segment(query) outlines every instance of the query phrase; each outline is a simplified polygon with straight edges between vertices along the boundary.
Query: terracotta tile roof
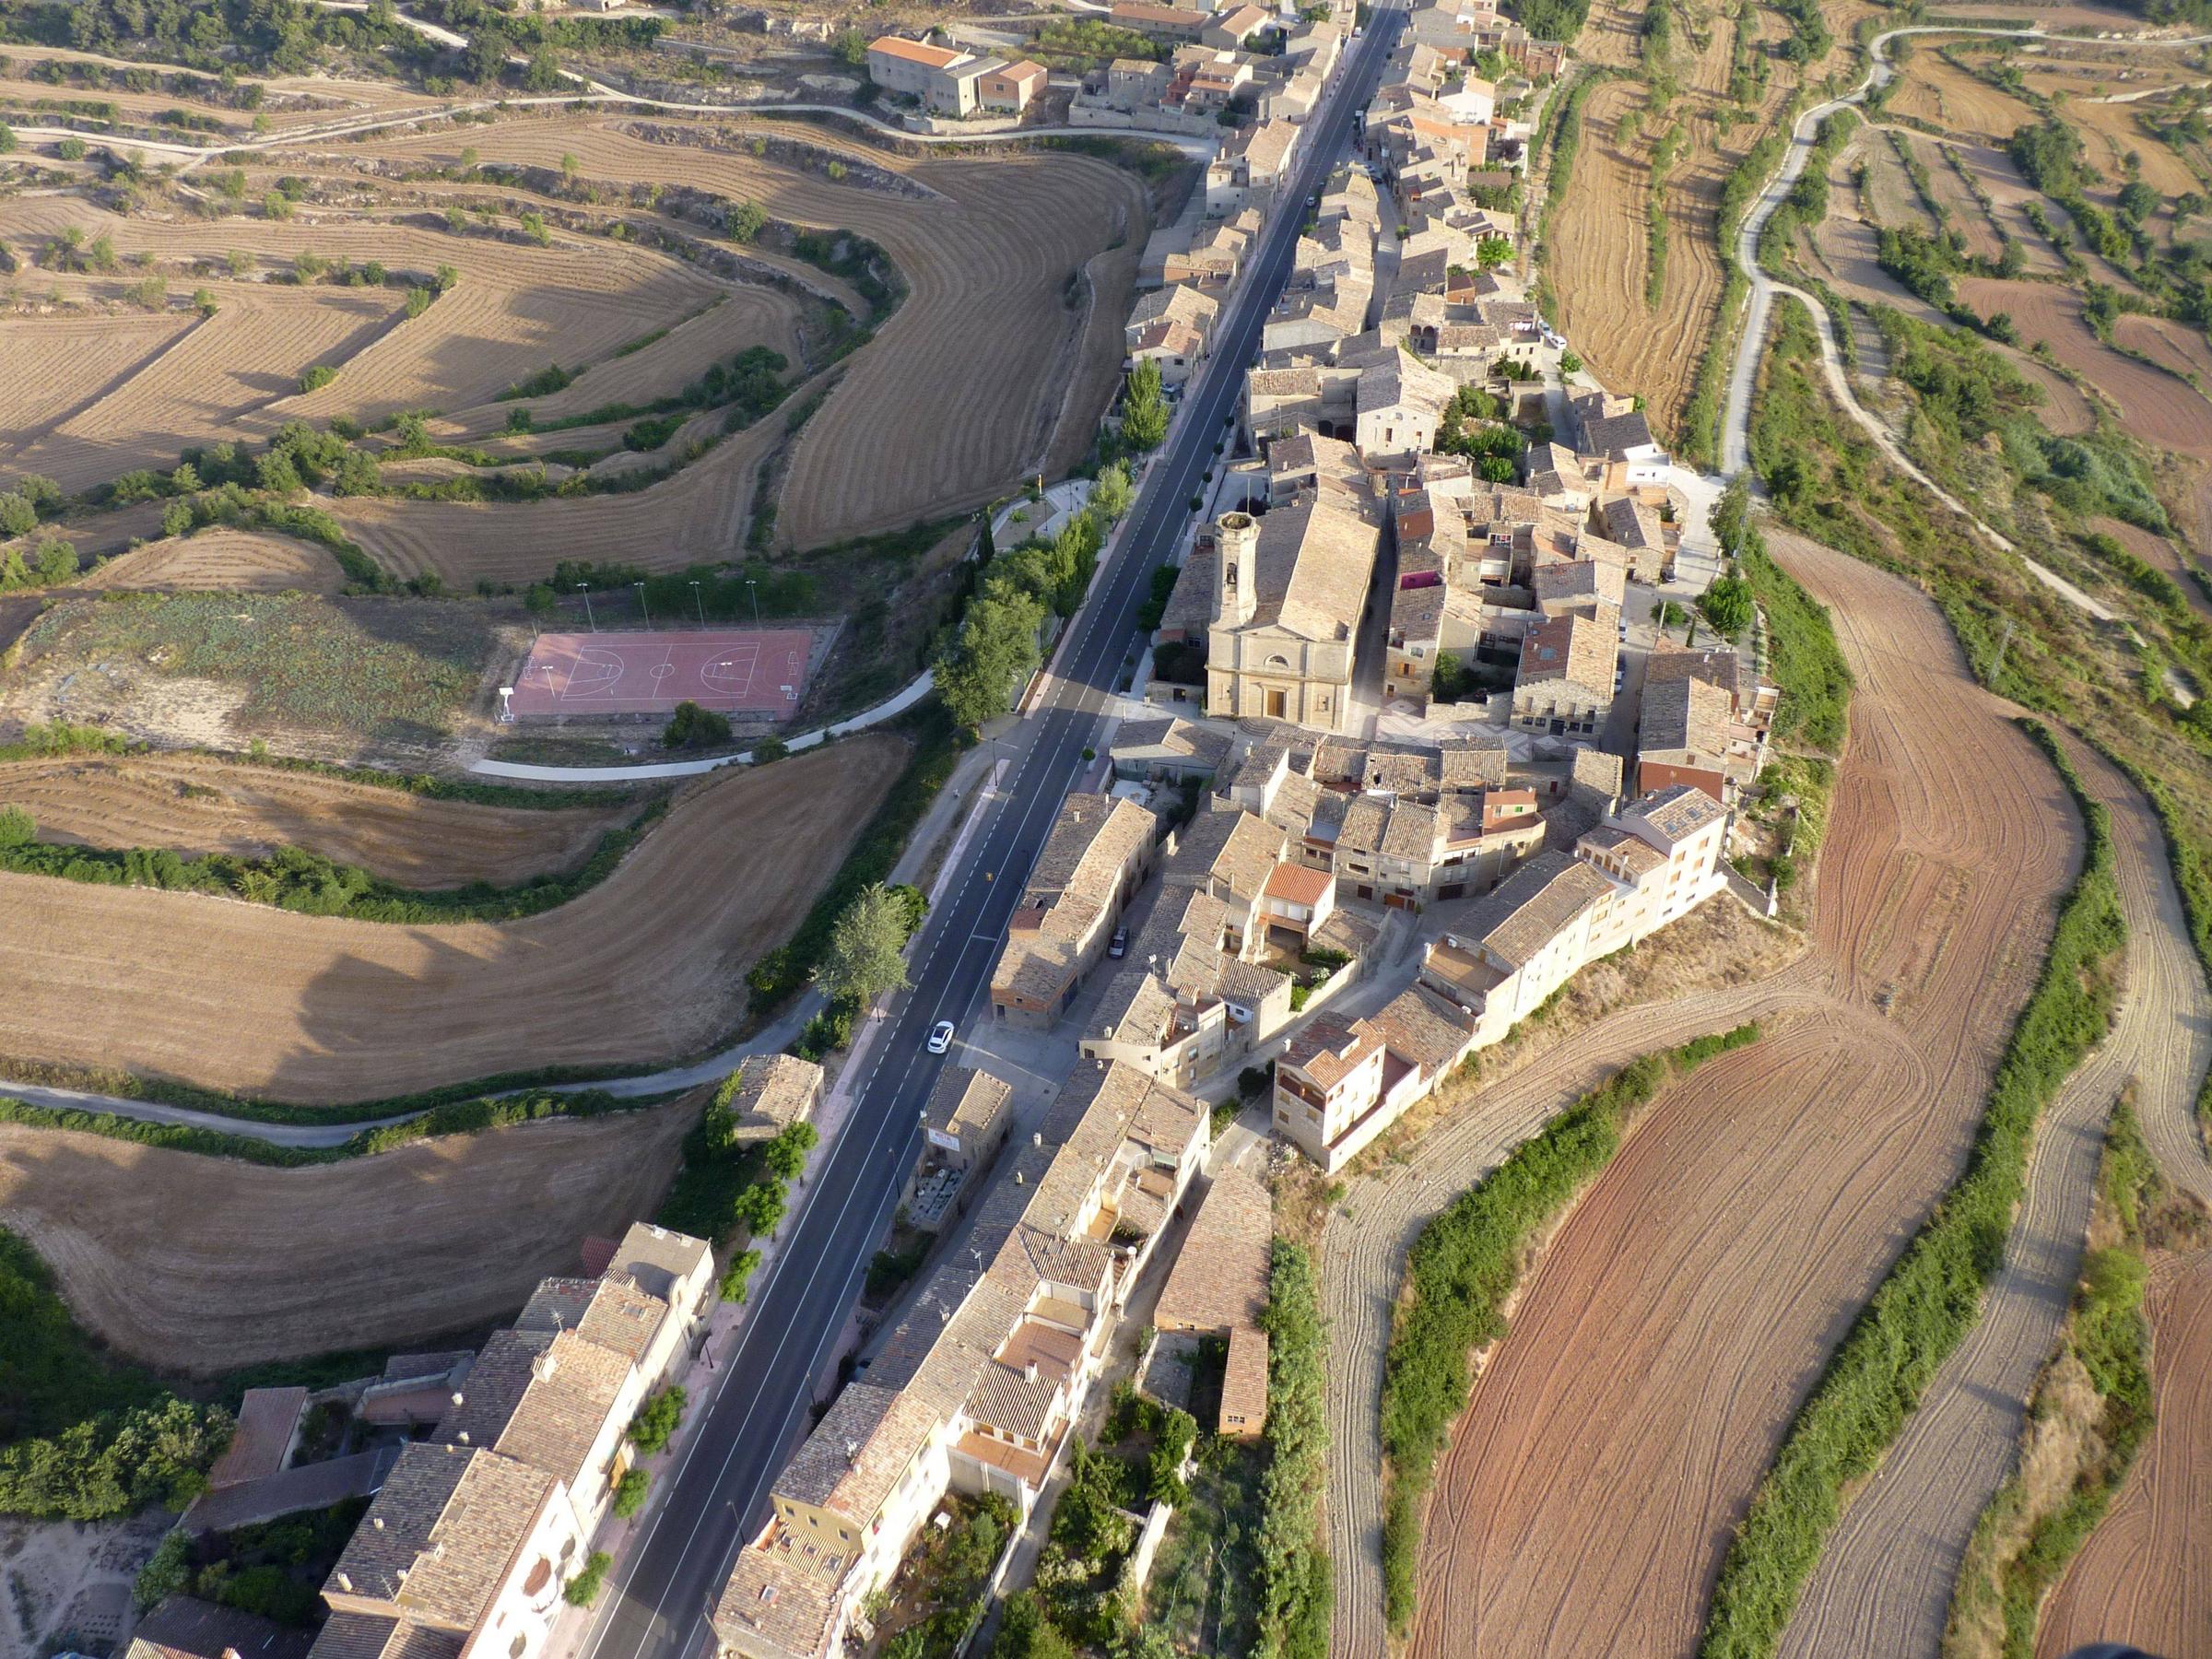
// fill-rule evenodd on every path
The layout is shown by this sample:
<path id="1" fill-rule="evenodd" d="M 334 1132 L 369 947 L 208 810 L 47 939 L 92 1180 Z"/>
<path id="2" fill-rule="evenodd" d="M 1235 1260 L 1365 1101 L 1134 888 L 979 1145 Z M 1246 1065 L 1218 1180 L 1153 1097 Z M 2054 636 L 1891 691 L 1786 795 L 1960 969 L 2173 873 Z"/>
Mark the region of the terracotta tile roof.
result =
<path id="1" fill-rule="evenodd" d="M 1440 788 L 1456 791 L 1502 786 L 1506 779 L 1509 753 L 1502 745 L 1446 745 L 1440 756 Z"/>
<path id="2" fill-rule="evenodd" d="M 334 1613 L 314 1641 L 308 1659 L 456 1659 L 466 1639 L 466 1632 L 431 1629 L 413 1621 L 356 1613 Z"/>
<path id="3" fill-rule="evenodd" d="M 725 1645 L 740 1652 L 742 1643 L 791 1654 L 814 1654 L 826 1649 L 841 1583 L 851 1562 L 848 1555 L 824 1552 L 807 1541 L 796 1540 L 778 1523 L 772 1523 L 762 1539 L 743 1548 L 717 1600 L 712 1623 Z"/>
<path id="4" fill-rule="evenodd" d="M 1609 855 L 1618 860 L 1631 876 L 1647 873 L 1665 865 L 1667 856 L 1640 838 L 1618 829 L 1602 826 L 1584 834 L 1577 844 L 1594 853 Z"/>
<path id="5" fill-rule="evenodd" d="M 631 1370 L 631 1357 L 591 1342 L 580 1331 L 565 1331 L 548 1337 L 538 1332 L 504 1331 L 489 1339 L 470 1378 L 464 1403 L 441 1420 L 434 1441 L 488 1447 L 576 1488 Z M 608 1310 L 609 1319 L 629 1316 Z"/>
<path id="6" fill-rule="evenodd" d="M 947 69 L 965 61 L 969 54 L 930 45 L 899 37 L 887 35 L 870 42 L 869 51 L 933 69 Z"/>
<path id="7" fill-rule="evenodd" d="M 1478 903 L 1464 933 L 1478 940 L 1485 950 L 1513 967 L 1524 966 L 1576 918 L 1614 890 L 1603 874 L 1563 853 L 1548 851 L 1537 853 L 1517 868 Z"/>
<path id="8" fill-rule="evenodd" d="M 712 1248 L 701 1240 L 646 1222 L 636 1222 L 627 1230 L 610 1264 L 610 1270 L 628 1274 L 645 1292 L 669 1300 L 677 1281 L 699 1276 L 701 1268 L 712 1265 Z"/>
<path id="9" fill-rule="evenodd" d="M 479 1447 L 420 1443 L 407 1445 L 332 1571 L 335 1588 L 384 1600 L 425 1622 L 471 1630 L 482 1618 L 554 1488 L 552 1476 Z"/>
<path id="10" fill-rule="evenodd" d="M 1296 1068 L 1324 1090 L 1336 1087 L 1382 1045 L 1381 1039 L 1362 1022 L 1347 1025 L 1324 1014 L 1313 1019 L 1291 1036 L 1281 1056 L 1281 1061 Z"/>
<path id="11" fill-rule="evenodd" d="M 1126 758 L 1133 762 L 1171 759 L 1194 760 L 1217 769 L 1230 750 L 1231 739 L 1221 734 L 1177 718 L 1169 718 L 1124 722 L 1118 729 L 1109 752 L 1117 762 Z"/>
<path id="12" fill-rule="evenodd" d="M 1218 1426 L 1225 1431 L 1236 1418 L 1245 1432 L 1265 1420 L 1266 1413 L 1269 1340 L 1262 1330 L 1241 1327 L 1230 1334 Z"/>
<path id="13" fill-rule="evenodd" d="M 1474 1027 L 1459 1008 L 1418 983 L 1400 993 L 1381 1009 L 1359 1022 L 1394 1054 L 1431 1075 L 1455 1062 L 1474 1035 Z"/>
<path id="14" fill-rule="evenodd" d="M 1677 784 L 1637 801 L 1628 811 L 1670 840 L 1680 841 L 1725 815 L 1723 806 L 1701 790 L 1688 785 Z"/>
<path id="15" fill-rule="evenodd" d="M 260 1616 L 188 1596 L 171 1594 L 139 1620 L 124 1659 L 221 1659 L 234 1651 L 241 1659 L 304 1659 L 314 1641 L 310 1631 L 286 1628 Z"/>
<path id="16" fill-rule="evenodd" d="M 1012 1092 L 1009 1085 L 987 1072 L 947 1065 L 940 1073 L 923 1109 L 924 1127 L 962 1137 L 987 1130 L 1007 1105 Z"/>
<path id="17" fill-rule="evenodd" d="M 1201 333 L 1209 328 L 1219 312 L 1218 301 L 1187 284 L 1174 284 L 1154 289 L 1142 296 L 1132 309 L 1126 325 L 1135 329 L 1160 321 L 1178 321 L 1196 326 Z"/>
<path id="18" fill-rule="evenodd" d="M 1725 749 L 1733 700 L 1728 692 L 1704 679 L 1682 677 L 1645 682 L 1641 702 L 1638 741 L 1639 756 L 1661 755 L 1699 756 L 1719 762 Z"/>
<path id="19" fill-rule="evenodd" d="M 1225 1334 L 1240 1326 L 1255 1326 L 1266 1305 L 1273 1229 L 1271 1198 L 1265 1185 L 1252 1174 L 1232 1164 L 1217 1173 L 1192 1222 L 1183 1245 L 1159 1297 L 1152 1322 L 1155 1327 Z"/>
<path id="20" fill-rule="evenodd" d="M 1316 905 L 1326 896 L 1333 885 L 1334 878 L 1328 872 L 1293 864 L 1285 864 L 1277 866 L 1271 873 L 1264 889 L 1266 896 L 1291 903 L 1311 907 Z"/>
<path id="21" fill-rule="evenodd" d="M 235 1432 L 226 1451 L 208 1472 L 207 1485 L 215 1488 L 261 1478 L 282 1468 L 296 1423 L 309 1400 L 305 1387 L 249 1388 L 241 1398 Z"/>
<path id="22" fill-rule="evenodd" d="M 1607 696 L 1611 692 L 1618 645 L 1615 617 L 1609 606 L 1600 606 L 1596 616 L 1571 615 L 1546 620 L 1530 630 L 1523 641 L 1517 684 L 1564 681 Z"/>

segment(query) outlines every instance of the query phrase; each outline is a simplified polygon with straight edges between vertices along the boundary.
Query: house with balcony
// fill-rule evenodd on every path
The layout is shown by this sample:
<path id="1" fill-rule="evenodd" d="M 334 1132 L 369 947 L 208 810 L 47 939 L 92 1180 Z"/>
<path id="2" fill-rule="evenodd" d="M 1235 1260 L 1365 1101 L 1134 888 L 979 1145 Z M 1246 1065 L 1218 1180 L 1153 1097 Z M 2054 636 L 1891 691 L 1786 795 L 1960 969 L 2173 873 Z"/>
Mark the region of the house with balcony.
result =
<path id="1" fill-rule="evenodd" d="M 421 1356 L 395 1361 L 407 1408 L 371 1419 L 429 1425 L 432 1438 L 405 1446 L 323 1588 L 331 1613 L 311 1659 L 478 1652 L 528 1659 L 545 1650 L 569 1580 L 582 1569 L 589 1544 L 630 1456 L 624 1432 L 640 1404 L 687 1352 L 712 1295 L 713 1253 L 704 1241 L 640 1223 L 612 1245 L 600 1244 L 606 1269 L 596 1277 L 543 1280 L 512 1325 L 494 1334 L 477 1355 Z"/>
<path id="2" fill-rule="evenodd" d="M 841 1649 L 865 1599 L 887 1581 L 947 1491 L 1005 1496 L 1025 1520 L 1065 1449 L 1103 1360 L 1124 1301 L 1205 1158 L 1210 1123 L 1204 1104 L 1126 1066 L 1083 1065 L 1068 1079 L 1040 1132 L 1016 1150 L 1013 1168 L 980 1203 L 967 1251 L 934 1272 L 860 1381 L 848 1385 L 773 1483 L 768 1524 L 742 1547 L 716 1602 L 712 1619 L 722 1651 L 753 1659 L 823 1659 Z"/>

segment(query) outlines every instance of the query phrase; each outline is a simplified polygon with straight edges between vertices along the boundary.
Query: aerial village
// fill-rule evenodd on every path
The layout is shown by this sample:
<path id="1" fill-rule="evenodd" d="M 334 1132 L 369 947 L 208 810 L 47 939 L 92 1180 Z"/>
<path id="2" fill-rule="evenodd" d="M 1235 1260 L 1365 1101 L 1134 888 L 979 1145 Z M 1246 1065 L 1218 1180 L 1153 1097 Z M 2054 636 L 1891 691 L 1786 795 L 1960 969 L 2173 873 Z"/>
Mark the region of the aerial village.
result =
<path id="1" fill-rule="evenodd" d="M 1122 0 L 1110 21 L 1173 44 L 1166 59 L 1116 60 L 1072 97 L 1070 120 L 1108 129 L 1226 135 L 1182 217 L 1151 237 L 1124 338 L 1128 369 L 1150 363 L 1177 411 L 1267 223 L 1300 217 L 1292 275 L 1270 312 L 1182 558 L 1155 591 L 1150 651 L 1080 786 L 1065 796 L 1000 948 L 986 1016 L 930 1095 L 900 1217 L 931 1264 L 866 1335 L 773 1485 L 771 1517 L 729 1565 L 712 1618 L 724 1651 L 755 1659 L 819 1659 L 868 1634 L 948 1494 L 1001 1500 L 1019 1525 L 1062 1475 L 1118 1353 L 1156 1410 L 1184 1410 L 1210 1352 L 1209 1431 L 1256 1438 L 1268 1411 L 1269 1159 L 1343 1171 L 1473 1054 L 1497 1043 L 1585 966 L 1636 944 L 1723 893 L 1771 905 L 1726 865 L 1737 805 L 1761 768 L 1777 694 L 1747 654 L 1671 619 L 1720 567 L 1697 474 L 1672 463 L 1633 402 L 1600 388 L 1511 276 L 1529 109 L 1561 56 L 1480 0 L 1417 8 L 1361 123 L 1356 159 L 1303 202 L 1290 189 L 1303 129 L 1336 82 L 1354 25 L 1347 6 L 1286 24 L 1249 4 L 1206 12 Z M 306 1659 L 539 1652 L 581 1617 L 562 1590 L 613 1521 L 630 1426 L 707 1344 L 713 1253 L 701 1241 L 643 1226 L 585 1253 L 598 1277 L 551 1279 L 481 1351 L 406 1357 L 338 1392 L 359 1419 L 421 1433 L 361 1482 L 375 1499 L 324 1589 L 334 1614 Z M 1020 118 L 1046 85 L 1040 65 L 885 36 L 866 54 L 877 88 L 944 122 Z M 250 1394 L 238 1445 L 204 1504 L 256 1513 L 297 1443 L 306 1390 Z M 734 1137 L 765 1139 L 813 1117 L 825 1097 L 821 1066 L 782 1054 L 746 1061 L 723 1102 Z M 1522 435 L 1510 451 L 1464 441 L 1480 420 Z M 1166 1517 L 1157 1506 L 1135 1551 L 1140 1579 Z"/>

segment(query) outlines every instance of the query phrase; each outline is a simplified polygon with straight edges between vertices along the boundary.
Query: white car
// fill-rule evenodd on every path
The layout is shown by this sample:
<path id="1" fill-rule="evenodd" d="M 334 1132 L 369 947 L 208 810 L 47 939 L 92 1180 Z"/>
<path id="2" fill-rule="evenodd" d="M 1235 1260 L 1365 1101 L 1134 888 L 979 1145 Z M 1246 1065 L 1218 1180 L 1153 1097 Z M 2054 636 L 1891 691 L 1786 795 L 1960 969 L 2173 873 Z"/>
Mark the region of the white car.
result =
<path id="1" fill-rule="evenodd" d="M 935 1055 L 947 1053 L 955 1034 L 955 1026 L 950 1020 L 941 1020 L 933 1027 L 927 1041 L 927 1051 Z"/>

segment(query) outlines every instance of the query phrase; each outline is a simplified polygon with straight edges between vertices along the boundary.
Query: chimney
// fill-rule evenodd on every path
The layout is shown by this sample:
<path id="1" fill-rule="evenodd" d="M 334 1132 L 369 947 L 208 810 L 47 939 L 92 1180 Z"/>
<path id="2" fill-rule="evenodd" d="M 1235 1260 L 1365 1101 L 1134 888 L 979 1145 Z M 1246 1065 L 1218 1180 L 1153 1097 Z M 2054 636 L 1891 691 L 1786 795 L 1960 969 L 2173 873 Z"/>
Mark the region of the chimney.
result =
<path id="1" fill-rule="evenodd" d="M 348 1574 L 343 1571 L 334 1573 L 334 1580 L 342 1592 L 350 1594 L 355 1589 Z"/>
<path id="2" fill-rule="evenodd" d="M 373 1516 L 371 1523 L 373 1528 L 380 1531 L 384 1529 L 385 1524 L 384 1519 L 381 1516 Z"/>
<path id="3" fill-rule="evenodd" d="M 471 1443 L 470 1434 L 466 1430 L 457 1431 L 456 1440 L 459 1444 L 465 1445 Z"/>
<path id="4" fill-rule="evenodd" d="M 1032 1138 L 1032 1144 L 1034 1147 L 1041 1148 L 1042 1139 L 1041 1132 L 1033 1132 Z"/>
<path id="5" fill-rule="evenodd" d="M 1217 618 L 1228 626 L 1240 627 L 1250 621 L 1256 608 L 1256 561 L 1257 523 L 1251 514 L 1240 511 L 1223 514 L 1216 525 L 1219 574 Z"/>
<path id="6" fill-rule="evenodd" d="M 532 1368 L 534 1378 L 540 1382 L 550 1381 L 558 1368 L 558 1362 L 550 1352 L 540 1352 L 533 1358 Z"/>
<path id="7" fill-rule="evenodd" d="M 1035 1359 L 1030 1359 L 1025 1363 L 1023 1371 L 1025 1382 L 1034 1384 L 1039 1379 L 1039 1369 Z"/>

